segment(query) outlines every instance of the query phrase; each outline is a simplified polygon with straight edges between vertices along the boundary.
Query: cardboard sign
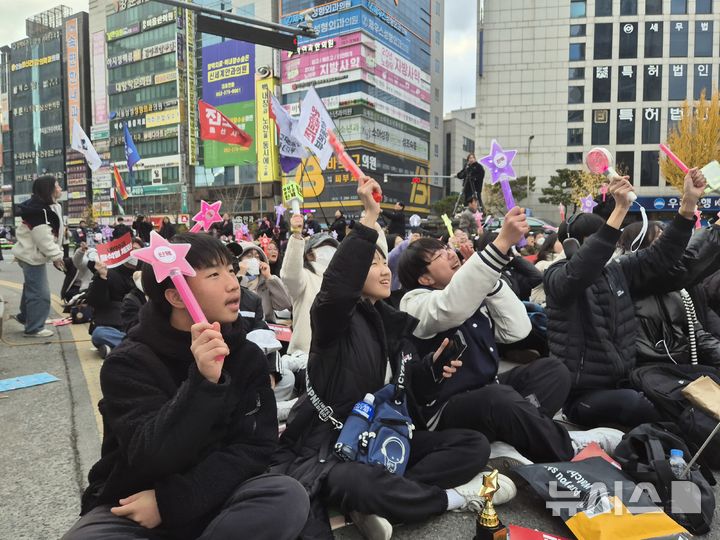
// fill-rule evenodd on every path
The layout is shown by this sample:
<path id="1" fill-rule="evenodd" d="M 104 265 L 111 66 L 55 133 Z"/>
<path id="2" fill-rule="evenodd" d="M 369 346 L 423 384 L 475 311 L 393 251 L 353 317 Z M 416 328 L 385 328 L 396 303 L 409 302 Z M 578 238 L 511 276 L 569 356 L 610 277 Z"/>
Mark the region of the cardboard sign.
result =
<path id="1" fill-rule="evenodd" d="M 129 232 L 119 238 L 107 243 L 95 245 L 96 247 L 100 261 L 106 264 L 108 268 L 113 268 L 121 265 L 127 261 L 131 254 L 132 248 L 132 238 Z"/>

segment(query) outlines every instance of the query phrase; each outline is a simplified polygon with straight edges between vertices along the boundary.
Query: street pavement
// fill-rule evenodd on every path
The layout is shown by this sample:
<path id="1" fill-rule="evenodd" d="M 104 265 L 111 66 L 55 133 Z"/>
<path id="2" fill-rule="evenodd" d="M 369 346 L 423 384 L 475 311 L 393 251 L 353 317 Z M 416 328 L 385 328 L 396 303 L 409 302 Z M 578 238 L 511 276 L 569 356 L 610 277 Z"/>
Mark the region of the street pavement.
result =
<path id="1" fill-rule="evenodd" d="M 60 381 L 0 394 L 0 539 L 17 540 L 47 540 L 60 538 L 78 518 L 80 496 L 87 482 L 87 472 L 99 456 L 101 425 L 96 406 L 100 395 L 98 378 L 101 362 L 89 341 L 86 325 L 72 325 L 56 328 L 56 337 L 36 341 L 22 336 L 22 326 L 7 317 L 18 312 L 23 273 L 5 252 L 6 262 L 0 262 L 0 294 L 5 300 L 1 326 L 3 341 L 0 345 L 0 380 L 44 371 L 58 377 Z M 564 524 L 544 509 L 544 503 L 532 494 L 527 486 L 519 486 L 518 496 L 511 502 L 497 508 L 502 521 L 572 538 Z M 419 540 L 442 539 L 472 539 L 475 531 L 474 515 L 464 513 L 449 513 L 418 525 L 396 527 L 393 538 Z M 62 274 L 48 265 L 52 292 L 58 294 L 62 281 Z M 336 538 L 349 540 L 361 538 L 352 526 L 336 530 Z M 705 538 L 720 540 L 720 524 Z M 53 309 L 60 309 L 56 295 L 53 301 Z M 720 501 L 720 490 L 715 487 L 716 496 Z M 50 318 L 61 317 L 54 310 Z"/>

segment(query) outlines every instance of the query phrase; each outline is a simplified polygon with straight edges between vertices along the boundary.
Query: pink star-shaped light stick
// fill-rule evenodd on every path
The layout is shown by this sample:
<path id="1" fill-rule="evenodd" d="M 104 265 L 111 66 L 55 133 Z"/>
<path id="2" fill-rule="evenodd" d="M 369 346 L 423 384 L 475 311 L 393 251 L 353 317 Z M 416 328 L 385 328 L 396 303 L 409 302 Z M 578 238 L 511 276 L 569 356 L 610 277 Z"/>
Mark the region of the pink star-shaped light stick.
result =
<path id="1" fill-rule="evenodd" d="M 287 210 L 283 204 L 282 203 L 274 207 L 274 209 L 277 216 L 276 223 L 275 227 L 279 227 L 280 222 L 282 217 L 286 211 Z"/>
<path id="2" fill-rule="evenodd" d="M 217 201 L 214 203 L 210 204 L 203 200 L 201 202 L 201 210 L 192 218 L 196 223 L 190 230 L 190 232 L 195 233 L 200 232 L 201 229 L 208 232 L 213 224 L 218 222 L 222 222 L 222 218 L 220 214 L 221 201 Z"/>
<path id="3" fill-rule="evenodd" d="M 581 212 L 586 213 L 592 213 L 594 208 L 599 205 L 594 200 L 592 194 L 591 194 L 586 197 L 580 199 L 581 203 Z"/>
<path id="4" fill-rule="evenodd" d="M 150 247 L 133 250 L 132 255 L 152 266 L 157 281 L 161 282 L 169 276 L 182 299 L 194 323 L 208 322 L 199 305 L 184 276 L 195 276 L 196 272 L 185 258 L 192 245 L 179 243 L 175 244 L 169 242 L 153 230 L 150 235 Z"/>
<path id="5" fill-rule="evenodd" d="M 509 181 L 516 178 L 512 163 L 517 151 L 515 150 L 504 151 L 498 142 L 493 139 L 491 143 L 491 150 L 490 154 L 482 158 L 480 162 L 487 167 L 491 175 L 491 183 L 495 184 L 500 181 L 502 190 L 508 210 L 516 206 L 514 200 L 510 186 Z"/>

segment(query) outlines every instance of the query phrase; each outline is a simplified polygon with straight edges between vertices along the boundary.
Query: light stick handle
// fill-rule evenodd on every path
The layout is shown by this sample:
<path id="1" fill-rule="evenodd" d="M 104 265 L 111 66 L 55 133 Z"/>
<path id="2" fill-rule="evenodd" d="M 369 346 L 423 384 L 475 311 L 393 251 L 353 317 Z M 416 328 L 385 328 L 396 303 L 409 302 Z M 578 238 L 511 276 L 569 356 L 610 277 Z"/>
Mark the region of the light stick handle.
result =
<path id="1" fill-rule="evenodd" d="M 362 181 L 363 174 L 361 170 L 352 158 L 347 153 L 341 141 L 340 142 L 333 131 L 329 131 L 328 140 L 337 155 L 338 160 L 353 177 L 360 182 Z M 382 195 L 377 192 L 373 192 L 373 199 L 377 202 L 382 202 Z"/>
<path id="2" fill-rule="evenodd" d="M 200 222 L 196 222 L 190 230 L 189 232 L 192 233 L 196 233 L 200 232 L 202 228 L 202 224 Z"/>
<path id="3" fill-rule="evenodd" d="M 515 207 L 516 205 L 510 184 L 507 179 L 501 179 L 500 183 L 502 191 L 506 204 L 507 209 L 509 210 Z M 523 236 L 518 243 L 518 246 L 523 247 L 527 245 L 527 241 Z"/>
<path id="4" fill-rule="evenodd" d="M 620 176 L 618 172 L 612 167 L 607 167 L 609 168 L 606 168 L 603 174 L 607 177 L 616 176 Z M 635 202 L 637 199 L 637 195 L 633 192 L 627 194 L 631 204 Z"/>
<path id="5" fill-rule="evenodd" d="M 194 295 L 188 285 L 184 275 L 177 268 L 170 271 L 170 277 L 176 289 L 180 295 L 194 323 L 207 322 L 206 318 Z"/>
<path id="6" fill-rule="evenodd" d="M 293 214 L 299 214 L 300 212 L 300 202 L 297 198 L 293 198 L 290 202 L 291 202 L 291 206 Z"/>
<path id="7" fill-rule="evenodd" d="M 183 274 L 177 269 L 173 269 L 170 273 L 170 277 L 176 289 L 180 295 L 194 323 L 207 322 L 207 320 L 202 310 L 190 288 Z M 219 362 L 224 360 L 224 356 L 218 356 L 214 359 Z"/>
<path id="8" fill-rule="evenodd" d="M 665 153 L 670 160 L 674 162 L 683 173 L 688 174 L 689 169 L 678 156 L 673 153 L 669 148 L 669 147 L 664 144 L 660 144 L 659 146 L 661 150 Z"/>

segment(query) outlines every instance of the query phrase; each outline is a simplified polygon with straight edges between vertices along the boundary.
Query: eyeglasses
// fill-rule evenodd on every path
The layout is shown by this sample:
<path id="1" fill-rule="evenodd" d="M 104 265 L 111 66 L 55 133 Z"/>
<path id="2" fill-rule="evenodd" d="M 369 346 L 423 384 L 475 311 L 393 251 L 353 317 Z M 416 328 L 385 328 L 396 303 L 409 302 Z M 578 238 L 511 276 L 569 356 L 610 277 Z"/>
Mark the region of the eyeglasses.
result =
<path id="1" fill-rule="evenodd" d="M 433 256 L 427 264 L 428 266 L 445 254 L 446 258 L 452 250 L 452 248 L 448 246 L 447 246 L 442 249 L 438 251 L 436 255 Z"/>

